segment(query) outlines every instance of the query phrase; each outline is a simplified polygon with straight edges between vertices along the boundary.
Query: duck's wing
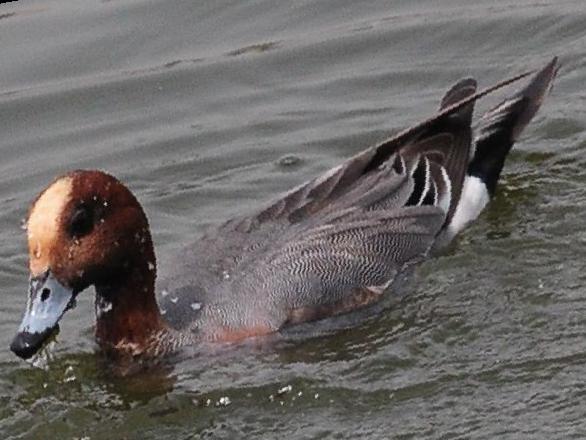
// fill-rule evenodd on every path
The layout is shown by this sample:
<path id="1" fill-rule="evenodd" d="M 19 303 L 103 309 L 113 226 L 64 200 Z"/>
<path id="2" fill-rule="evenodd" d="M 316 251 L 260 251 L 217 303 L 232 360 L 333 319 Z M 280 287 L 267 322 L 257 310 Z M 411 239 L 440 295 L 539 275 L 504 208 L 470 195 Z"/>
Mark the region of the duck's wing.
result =
<path id="1" fill-rule="evenodd" d="M 338 314 L 363 306 L 380 297 L 401 270 L 424 257 L 445 221 L 450 204 L 450 186 L 447 171 L 425 155 L 409 156 L 396 153 L 383 165 L 358 182 L 354 188 L 327 208 L 283 230 L 279 237 L 274 237 L 271 246 L 250 252 L 246 251 L 247 257 L 214 291 L 198 320 L 208 328 L 222 329 L 236 334 L 254 329 L 274 331 L 289 323 L 296 323 Z"/>
<path id="2" fill-rule="evenodd" d="M 363 151 L 322 175 L 303 184 L 251 215 L 231 220 L 205 234 L 192 246 L 186 248 L 167 272 L 167 277 L 158 284 L 164 293 L 160 299 L 161 309 L 169 311 L 170 324 L 180 327 L 192 319 L 192 315 L 185 312 L 190 306 L 217 296 L 217 286 L 234 283 L 238 273 L 250 273 L 249 269 L 274 249 L 283 247 L 290 239 L 289 234 L 304 231 L 325 221 L 337 211 L 357 208 L 358 199 L 364 201 L 384 189 L 383 171 L 391 167 L 402 167 L 413 172 L 408 180 L 415 188 L 409 192 L 408 202 L 394 201 L 390 189 L 386 198 L 380 200 L 377 210 L 389 214 L 394 207 L 426 205 L 426 207 L 409 209 L 430 210 L 430 199 L 435 209 L 443 209 L 443 214 L 438 214 L 433 218 L 442 218 L 443 225 L 453 212 L 462 182 L 462 166 L 469 161 L 471 134 L 470 121 L 473 103 L 482 96 L 528 75 L 528 73 L 517 76 L 475 94 L 475 84 L 469 80 L 461 82 L 452 88 L 445 97 L 440 111 L 434 116 L 400 133 L 387 141 Z M 378 179 L 382 185 L 371 185 Z M 426 248 L 428 242 L 422 242 L 421 248 Z M 468 97 L 458 101 L 463 95 Z"/>
<path id="3" fill-rule="evenodd" d="M 311 220 L 300 224 L 285 236 L 280 246 L 266 253 L 262 260 L 256 261 L 253 276 L 262 281 L 260 285 L 268 286 L 265 294 L 286 302 L 283 307 L 288 310 L 341 303 L 354 291 L 364 288 L 380 294 L 405 265 L 419 260 L 426 254 L 446 219 L 450 202 L 449 178 L 445 170 L 423 155 L 413 158 L 405 158 L 398 153 L 383 168 L 360 183 L 361 188 L 353 191 L 351 197 L 338 200 L 334 209 L 329 209 Z"/>
<path id="4" fill-rule="evenodd" d="M 268 254 L 264 260 L 257 261 L 253 273 L 268 290 L 257 293 L 286 302 L 279 309 L 287 311 L 281 324 L 304 321 L 346 311 L 377 299 L 405 267 L 422 259 L 434 245 L 444 227 L 449 224 L 459 204 L 463 185 L 469 171 L 472 135 L 471 129 L 472 105 L 457 106 L 459 102 L 475 95 L 476 82 L 466 78 L 450 89 L 441 102 L 440 113 L 456 104 L 458 110 L 437 119 L 430 125 L 423 125 L 421 132 L 408 133 L 401 141 L 391 140 L 348 161 L 327 179 L 342 181 L 348 168 L 357 167 L 362 173 L 348 190 L 310 216 L 304 210 L 296 217 L 302 219 L 297 227 L 292 229 L 284 244 Z M 484 117 L 480 132 L 494 135 L 493 131 L 503 125 L 513 142 L 519 126 L 524 127 L 535 113 L 551 80 L 550 72 L 556 64 L 551 64 L 535 76 L 528 86 Z M 509 109 L 519 105 L 513 117 L 500 109 Z"/>
<path id="5" fill-rule="evenodd" d="M 432 168 L 437 173 L 440 167 L 447 173 L 450 203 L 446 219 L 453 213 L 454 193 L 457 199 L 469 158 L 471 135 L 470 123 L 474 100 L 475 85 L 473 79 L 458 82 L 444 97 L 442 107 L 438 115 L 378 145 L 365 150 L 325 173 L 299 186 L 251 215 L 232 219 L 205 234 L 200 240 L 196 247 L 206 249 L 205 255 L 197 255 L 197 261 L 207 260 L 197 266 L 215 269 L 214 281 L 218 275 L 233 271 L 235 267 L 250 260 L 268 248 L 275 246 L 275 241 L 282 239 L 283 234 L 298 225 L 319 221 L 329 212 L 352 206 L 356 199 L 363 196 L 363 191 L 375 180 L 381 180 L 383 175 L 380 171 L 386 167 L 391 157 L 401 158 L 402 165 L 397 161 L 394 166 L 405 166 L 406 162 L 412 163 L 421 156 L 427 157 L 427 162 L 435 164 Z M 466 100 L 451 104 L 458 98 L 467 96 Z M 415 167 L 416 178 L 422 172 L 421 168 Z M 425 183 L 422 179 L 417 178 L 413 181 L 421 185 Z M 391 199 L 387 199 L 387 208 L 391 208 Z M 183 260 L 195 260 L 191 254 Z M 412 197 L 416 197 L 420 192 L 415 191 Z"/>

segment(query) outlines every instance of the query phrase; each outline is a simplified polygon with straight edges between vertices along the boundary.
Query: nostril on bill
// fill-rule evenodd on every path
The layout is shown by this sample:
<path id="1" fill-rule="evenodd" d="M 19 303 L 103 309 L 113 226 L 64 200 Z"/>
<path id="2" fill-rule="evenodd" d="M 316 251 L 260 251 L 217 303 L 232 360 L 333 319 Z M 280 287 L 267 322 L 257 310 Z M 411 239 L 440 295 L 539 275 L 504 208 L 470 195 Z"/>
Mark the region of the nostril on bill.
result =
<path id="1" fill-rule="evenodd" d="M 46 301 L 49 297 L 51 292 L 50 289 L 45 287 L 42 291 L 41 296 L 41 300 L 42 302 Z"/>

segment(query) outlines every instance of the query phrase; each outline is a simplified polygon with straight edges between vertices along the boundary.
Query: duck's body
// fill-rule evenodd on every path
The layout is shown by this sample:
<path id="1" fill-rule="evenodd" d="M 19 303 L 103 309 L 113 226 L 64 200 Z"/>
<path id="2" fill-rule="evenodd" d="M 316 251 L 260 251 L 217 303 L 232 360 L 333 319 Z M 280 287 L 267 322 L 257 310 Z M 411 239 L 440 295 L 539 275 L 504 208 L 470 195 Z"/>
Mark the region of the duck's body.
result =
<path id="1" fill-rule="evenodd" d="M 146 216 L 131 192 L 113 177 L 97 171 L 76 171 L 58 179 L 41 194 L 31 209 L 28 226 L 31 278 L 29 303 L 21 327 L 11 347 L 20 357 L 31 357 L 51 333 L 77 294 L 91 284 L 96 287 L 97 341 L 105 351 L 118 355 L 156 357 L 197 341 L 233 341 L 275 332 L 288 325 L 344 313 L 377 301 L 402 270 L 425 257 L 430 249 L 448 241 L 480 213 L 492 195 L 507 154 L 518 135 L 537 110 L 556 73 L 556 59 L 534 77 L 529 86 L 482 118 L 474 139 L 471 121 L 476 85 L 472 79 L 459 82 L 445 96 L 438 115 L 377 146 L 364 151 L 321 176 L 302 185 L 271 204 L 246 217 L 231 220 L 206 234 L 180 256 L 172 271 L 162 278 L 158 305 L 155 296 L 156 261 Z"/>

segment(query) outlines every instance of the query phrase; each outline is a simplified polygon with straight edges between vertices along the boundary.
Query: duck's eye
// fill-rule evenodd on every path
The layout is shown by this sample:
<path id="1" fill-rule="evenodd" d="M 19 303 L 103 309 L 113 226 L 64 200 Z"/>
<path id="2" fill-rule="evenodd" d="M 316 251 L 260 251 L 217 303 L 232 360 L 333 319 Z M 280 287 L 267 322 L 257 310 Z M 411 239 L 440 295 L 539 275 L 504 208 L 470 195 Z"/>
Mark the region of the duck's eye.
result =
<path id="1" fill-rule="evenodd" d="M 69 231 L 71 236 L 76 237 L 80 237 L 87 234 L 92 230 L 93 226 L 93 216 L 92 212 L 90 208 L 86 206 L 79 206 L 74 212 L 71 217 L 69 225 Z"/>

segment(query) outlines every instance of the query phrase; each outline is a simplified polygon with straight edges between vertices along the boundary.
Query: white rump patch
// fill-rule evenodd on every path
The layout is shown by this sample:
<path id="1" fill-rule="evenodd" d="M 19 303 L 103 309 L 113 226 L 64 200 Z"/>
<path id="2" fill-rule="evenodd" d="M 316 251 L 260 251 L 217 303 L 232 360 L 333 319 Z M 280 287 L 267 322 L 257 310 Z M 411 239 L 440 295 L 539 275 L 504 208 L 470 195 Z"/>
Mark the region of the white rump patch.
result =
<path id="1" fill-rule="evenodd" d="M 488 203 L 490 199 L 486 185 L 481 179 L 475 176 L 466 176 L 464 182 L 460 199 L 448 228 L 448 232 L 452 237 L 462 231 L 469 223 L 477 218 Z"/>

